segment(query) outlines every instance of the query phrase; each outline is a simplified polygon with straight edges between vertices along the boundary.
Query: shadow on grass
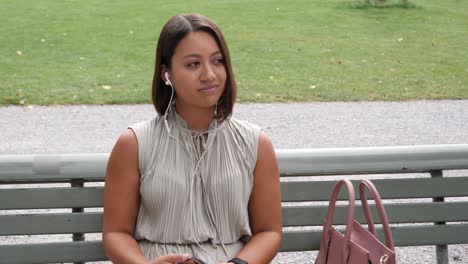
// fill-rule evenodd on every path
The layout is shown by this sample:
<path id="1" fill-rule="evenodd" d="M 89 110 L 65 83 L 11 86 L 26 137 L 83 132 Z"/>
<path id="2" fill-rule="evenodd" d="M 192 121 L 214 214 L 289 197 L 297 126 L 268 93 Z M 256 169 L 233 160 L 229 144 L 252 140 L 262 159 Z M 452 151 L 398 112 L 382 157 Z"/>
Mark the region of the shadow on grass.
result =
<path id="1" fill-rule="evenodd" d="M 420 9 L 421 7 L 408 1 L 400 0 L 390 1 L 392 0 L 362 0 L 351 3 L 346 3 L 346 7 L 354 9 Z"/>

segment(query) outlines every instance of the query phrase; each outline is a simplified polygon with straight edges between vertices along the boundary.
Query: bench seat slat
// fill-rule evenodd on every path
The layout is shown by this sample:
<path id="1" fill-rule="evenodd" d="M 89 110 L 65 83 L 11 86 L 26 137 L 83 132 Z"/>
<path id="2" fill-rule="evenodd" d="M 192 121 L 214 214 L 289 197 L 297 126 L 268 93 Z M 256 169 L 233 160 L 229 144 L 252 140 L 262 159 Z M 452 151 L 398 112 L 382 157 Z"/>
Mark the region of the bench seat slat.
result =
<path id="1" fill-rule="evenodd" d="M 385 208 L 388 216 L 389 222 L 394 224 L 401 223 L 444 222 L 448 222 L 467 221 L 468 217 L 468 202 L 457 202 L 447 203 L 439 202 L 435 203 L 429 202 L 423 203 L 413 203 L 385 204 Z M 325 219 L 327 207 L 326 205 L 315 205 L 313 206 L 283 206 L 283 226 L 307 226 L 322 225 L 322 219 Z M 340 205 L 336 206 L 334 216 L 334 224 L 346 224 L 347 210 L 347 206 Z M 361 205 L 356 205 L 356 219 L 361 223 L 366 223 Z M 374 221 L 380 224 L 380 220 L 375 206 L 371 205 L 371 209 Z"/>
<path id="2" fill-rule="evenodd" d="M 31 188 L 9 189 L 2 189 L 0 192 L 0 209 L 12 210 L 19 209 L 42 209 L 63 208 L 84 207 L 82 208 L 97 207 L 102 207 L 103 205 L 104 187 L 87 187 L 83 188 L 77 187 L 67 187 L 65 188 L 57 187 L 55 188 Z"/>
<path id="3" fill-rule="evenodd" d="M 416 246 L 452 244 L 461 244 L 466 243 L 466 238 L 459 234 L 468 234 L 468 224 L 452 224 L 454 225 L 409 226 L 392 227 L 392 233 L 394 240 L 396 246 Z M 318 250 L 322 234 L 322 230 L 310 230 L 306 231 L 285 231 L 283 234 L 283 239 L 280 252 L 303 251 Z M 376 229 L 380 238 L 384 237 L 381 227 Z"/>
<path id="4" fill-rule="evenodd" d="M 82 242 L 69 242 L 47 243 L 26 244 L 12 245 L 2 245 L 0 248 L 1 263 L 19 264 L 46 263 L 84 262 L 89 261 L 104 261 L 108 258 L 105 256 L 101 241 L 84 241 Z"/>
<path id="5" fill-rule="evenodd" d="M 466 186 L 468 186 L 468 177 L 446 177 L 444 178 L 428 178 L 374 179 L 372 181 L 378 190 L 382 199 L 424 198 L 441 197 L 454 197 L 467 196 Z M 311 201 L 328 201 L 336 181 L 310 181 L 288 182 L 281 182 L 282 202 L 288 202 Z M 347 197 L 345 191 L 339 194 L 340 199 Z M 353 183 L 357 191 L 359 181 L 355 180 Z M 359 192 L 356 191 L 356 198 L 359 198 Z"/>
<path id="6" fill-rule="evenodd" d="M 23 215 L 0 215 L 0 235 L 28 235 L 51 234 L 85 233 L 101 232 L 102 228 L 102 220 L 103 214 L 100 212 L 88 212 L 84 213 L 67 213 L 45 214 Z"/>

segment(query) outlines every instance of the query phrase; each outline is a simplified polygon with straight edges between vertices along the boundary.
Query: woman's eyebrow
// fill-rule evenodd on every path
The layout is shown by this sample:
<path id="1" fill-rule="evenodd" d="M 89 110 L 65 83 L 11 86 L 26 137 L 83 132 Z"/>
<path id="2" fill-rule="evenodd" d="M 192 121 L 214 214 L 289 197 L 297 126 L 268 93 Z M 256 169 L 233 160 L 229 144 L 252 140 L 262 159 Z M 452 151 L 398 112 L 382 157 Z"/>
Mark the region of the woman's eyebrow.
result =
<path id="1" fill-rule="evenodd" d="M 211 56 L 215 56 L 216 55 L 221 54 L 223 53 L 219 50 L 215 52 L 213 52 Z"/>
<path id="2" fill-rule="evenodd" d="M 193 57 L 198 58 L 203 57 L 199 54 L 189 54 L 183 57 L 184 58 L 188 58 Z M 209 56 L 212 57 L 216 55 L 221 54 L 223 53 L 220 51 L 216 51 L 214 52 Z"/>
<path id="3" fill-rule="evenodd" d="M 189 54 L 185 56 L 182 58 L 187 58 L 194 57 L 199 58 L 202 56 L 199 54 Z"/>

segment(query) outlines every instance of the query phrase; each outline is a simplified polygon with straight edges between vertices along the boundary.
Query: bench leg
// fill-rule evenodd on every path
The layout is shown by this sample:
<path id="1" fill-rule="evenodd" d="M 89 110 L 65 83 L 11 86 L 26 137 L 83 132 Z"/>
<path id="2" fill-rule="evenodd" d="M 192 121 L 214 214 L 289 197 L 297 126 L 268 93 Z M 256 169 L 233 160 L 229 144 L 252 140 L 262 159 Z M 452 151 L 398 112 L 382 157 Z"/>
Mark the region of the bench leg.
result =
<path id="1" fill-rule="evenodd" d="M 446 245 L 437 245 L 436 247 L 436 251 L 437 263 L 440 264 L 449 264 L 448 251 L 448 246 Z"/>
<path id="2" fill-rule="evenodd" d="M 70 181 L 72 187 L 79 187 L 83 188 L 84 186 L 84 180 L 80 179 L 72 179 L 71 182 Z M 85 240 L 85 236 L 84 233 L 73 233 L 72 236 L 72 240 L 75 241 L 83 241 Z M 72 213 L 82 213 L 84 212 L 84 208 L 72 208 Z M 76 262 L 73 264 L 84 264 L 84 262 Z"/>
<path id="3" fill-rule="evenodd" d="M 436 245 L 436 252 L 437 264 L 449 264 L 448 251 L 448 246 L 446 245 Z M 431 171 L 430 174 L 432 178 L 442 178 L 444 173 L 440 170 L 435 170 L 437 171 Z M 434 197 L 432 202 L 444 202 L 444 197 Z M 435 225 L 444 225 L 447 223 L 443 222 L 435 222 Z"/>

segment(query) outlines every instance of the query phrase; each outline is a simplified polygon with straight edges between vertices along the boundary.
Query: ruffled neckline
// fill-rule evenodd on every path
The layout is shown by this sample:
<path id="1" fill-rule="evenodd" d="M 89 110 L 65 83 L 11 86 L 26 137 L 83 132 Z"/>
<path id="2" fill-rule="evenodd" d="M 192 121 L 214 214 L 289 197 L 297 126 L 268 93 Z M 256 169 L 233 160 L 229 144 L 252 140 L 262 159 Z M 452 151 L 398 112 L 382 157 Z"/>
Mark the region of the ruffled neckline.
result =
<path id="1" fill-rule="evenodd" d="M 202 132 L 190 129 L 187 124 L 183 117 L 178 114 L 175 107 L 175 103 L 171 108 L 167 118 L 168 118 L 169 123 L 173 123 L 175 127 L 184 131 L 191 133 L 191 135 L 198 135 L 209 134 L 222 127 L 223 127 L 224 123 L 225 122 L 220 123 L 217 119 L 213 119 L 210 124 L 208 128 L 208 130 Z"/>

